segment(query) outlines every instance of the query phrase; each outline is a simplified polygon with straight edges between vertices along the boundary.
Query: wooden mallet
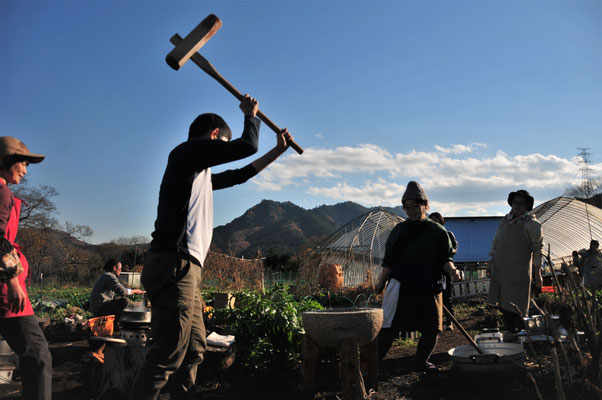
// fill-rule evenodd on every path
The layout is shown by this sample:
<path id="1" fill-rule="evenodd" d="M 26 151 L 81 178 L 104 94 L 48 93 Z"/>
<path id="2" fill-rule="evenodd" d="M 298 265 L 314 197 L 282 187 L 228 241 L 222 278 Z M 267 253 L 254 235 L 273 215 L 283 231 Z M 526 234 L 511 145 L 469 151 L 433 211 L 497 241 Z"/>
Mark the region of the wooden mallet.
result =
<path id="1" fill-rule="evenodd" d="M 177 33 L 170 39 L 171 43 L 175 45 L 174 49 L 166 56 L 166 61 L 173 69 L 178 70 L 190 59 L 209 75 L 216 80 L 241 102 L 244 96 L 232 85 L 225 79 L 218 72 L 198 51 L 222 26 L 222 22 L 217 16 L 210 14 L 183 39 Z M 266 116 L 262 111 L 258 111 L 257 116 L 275 132 L 280 133 L 281 129 Z M 297 153 L 302 154 L 303 150 L 294 140 L 287 142 Z"/>

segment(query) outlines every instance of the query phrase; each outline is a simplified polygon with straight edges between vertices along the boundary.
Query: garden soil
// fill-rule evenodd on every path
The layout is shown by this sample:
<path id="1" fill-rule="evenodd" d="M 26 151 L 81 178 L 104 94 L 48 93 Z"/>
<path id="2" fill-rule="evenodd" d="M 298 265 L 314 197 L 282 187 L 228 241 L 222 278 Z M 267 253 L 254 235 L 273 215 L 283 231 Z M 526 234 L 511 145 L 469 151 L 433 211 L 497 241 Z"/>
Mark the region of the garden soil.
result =
<path id="1" fill-rule="evenodd" d="M 442 332 L 431 359 L 439 368 L 438 374 L 429 374 L 413 371 L 415 345 L 397 343 L 391 350 L 379 368 L 378 391 L 371 394 L 370 399 L 381 400 L 447 399 L 452 400 L 496 400 L 500 399 L 523 400 L 538 398 L 532 384 L 526 375 L 519 375 L 511 382 L 497 384 L 490 382 L 486 385 L 466 379 L 457 373 L 447 353 L 449 349 L 467 344 L 466 339 L 456 330 Z M 192 394 L 192 399 L 221 400 L 247 399 L 252 400 L 280 399 L 303 400 L 336 400 L 342 398 L 337 374 L 336 355 L 324 357 L 319 368 L 318 393 L 311 394 L 303 392 L 301 376 L 298 371 L 285 372 L 275 371 L 261 378 L 251 377 L 236 371 L 236 367 L 218 376 L 205 377 Z M 49 342 L 53 358 L 53 400 L 73 399 L 82 400 L 93 398 L 82 384 L 83 360 L 88 350 L 88 342 L 84 340 L 64 342 Z M 0 385 L 0 399 L 20 399 L 21 382 L 17 375 L 11 384 Z M 553 382 L 539 382 L 539 388 L 544 399 L 555 399 Z M 467 330 L 478 332 L 481 327 L 478 320 L 460 321 Z M 567 393 L 567 399 L 585 399 L 586 395 L 577 393 Z M 161 394 L 161 400 L 169 399 L 169 394 Z"/>

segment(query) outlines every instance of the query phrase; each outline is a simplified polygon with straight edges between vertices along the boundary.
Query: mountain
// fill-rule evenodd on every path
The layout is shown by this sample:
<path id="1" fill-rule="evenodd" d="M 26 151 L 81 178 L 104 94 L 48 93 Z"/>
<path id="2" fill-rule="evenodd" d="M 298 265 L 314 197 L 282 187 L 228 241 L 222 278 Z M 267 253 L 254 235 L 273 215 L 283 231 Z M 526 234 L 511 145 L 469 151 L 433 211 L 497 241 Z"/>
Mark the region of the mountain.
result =
<path id="1" fill-rule="evenodd" d="M 306 210 L 290 202 L 278 202 L 270 200 L 265 200 L 246 211 L 243 215 L 224 225 L 215 228 L 213 233 L 212 250 L 238 256 L 255 257 L 258 249 L 265 255 L 271 250 L 278 253 L 291 254 L 308 241 L 315 242 L 325 238 L 350 221 L 368 212 L 371 209 L 349 201 L 332 205 L 322 205 L 310 210 Z M 403 211 L 400 206 L 395 208 L 384 208 L 389 211 L 404 215 Z"/>

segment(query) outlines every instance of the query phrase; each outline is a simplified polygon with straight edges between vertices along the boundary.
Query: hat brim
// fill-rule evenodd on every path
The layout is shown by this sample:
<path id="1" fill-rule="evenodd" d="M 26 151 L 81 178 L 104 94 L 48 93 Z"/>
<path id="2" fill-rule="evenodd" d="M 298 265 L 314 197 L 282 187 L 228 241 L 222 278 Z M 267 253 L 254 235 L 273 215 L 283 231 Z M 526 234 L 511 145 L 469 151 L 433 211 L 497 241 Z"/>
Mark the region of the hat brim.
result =
<path id="1" fill-rule="evenodd" d="M 34 154 L 30 153 L 31 154 L 23 155 L 21 156 L 25 157 L 30 163 L 34 163 L 33 164 L 42 162 L 45 158 L 45 155 Z"/>

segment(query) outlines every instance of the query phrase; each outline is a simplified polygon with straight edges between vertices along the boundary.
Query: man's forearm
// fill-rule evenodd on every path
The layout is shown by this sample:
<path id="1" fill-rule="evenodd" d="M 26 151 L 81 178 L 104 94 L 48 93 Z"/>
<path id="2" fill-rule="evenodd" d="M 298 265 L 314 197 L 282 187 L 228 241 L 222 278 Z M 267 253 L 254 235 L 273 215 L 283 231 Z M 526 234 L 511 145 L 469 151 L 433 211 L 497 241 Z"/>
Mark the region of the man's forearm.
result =
<path id="1" fill-rule="evenodd" d="M 251 163 L 252 167 L 259 173 L 266 167 L 278 158 L 286 149 L 282 149 L 275 147 L 262 156 Z"/>

